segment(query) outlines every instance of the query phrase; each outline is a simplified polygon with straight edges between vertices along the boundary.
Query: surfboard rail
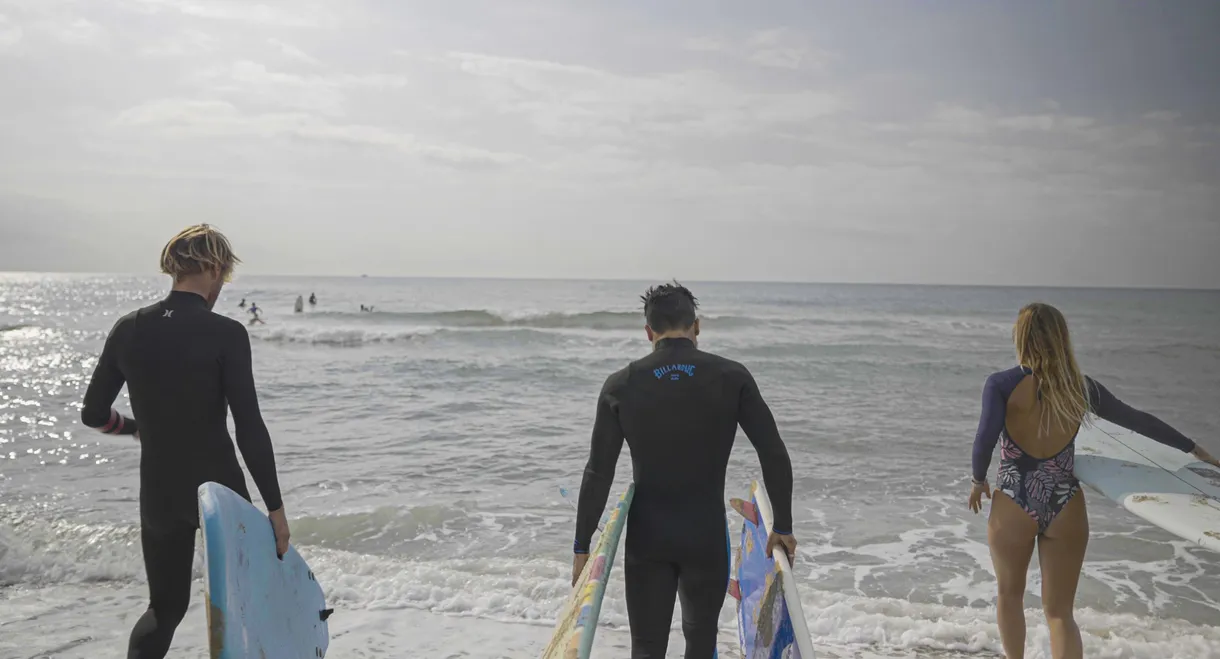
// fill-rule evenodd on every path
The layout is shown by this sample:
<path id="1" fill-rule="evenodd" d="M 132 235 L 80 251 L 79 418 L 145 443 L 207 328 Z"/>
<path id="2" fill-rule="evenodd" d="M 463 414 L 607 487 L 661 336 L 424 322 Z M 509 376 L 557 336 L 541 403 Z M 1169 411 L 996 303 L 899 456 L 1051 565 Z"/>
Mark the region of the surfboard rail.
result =
<path id="1" fill-rule="evenodd" d="M 615 506 L 603 514 L 603 530 L 589 554 L 589 558 L 558 617 L 554 633 L 542 655 L 542 659 L 589 659 L 606 587 L 634 495 L 635 484 L 631 483 L 619 497 Z"/>
<path id="2" fill-rule="evenodd" d="M 784 595 L 791 616 L 798 648 L 801 652 L 801 657 L 814 658 L 811 636 L 800 600 L 793 569 L 784 551 L 773 553 L 773 557 L 784 585 Z M 768 495 L 763 484 L 755 480 L 753 484 L 754 493 L 765 532 L 770 534 L 773 523 L 773 513 Z"/>

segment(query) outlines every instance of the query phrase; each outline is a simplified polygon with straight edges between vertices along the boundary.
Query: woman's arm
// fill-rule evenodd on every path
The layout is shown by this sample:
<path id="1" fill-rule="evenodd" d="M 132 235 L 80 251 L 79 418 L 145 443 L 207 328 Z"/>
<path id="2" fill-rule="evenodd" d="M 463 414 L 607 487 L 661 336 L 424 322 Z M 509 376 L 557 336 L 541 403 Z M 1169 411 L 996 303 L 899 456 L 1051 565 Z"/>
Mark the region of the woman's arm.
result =
<path id="1" fill-rule="evenodd" d="M 972 452 L 972 475 L 975 482 L 982 482 L 986 479 L 994 449 L 1005 423 L 1007 400 L 1000 372 L 989 377 L 984 384 L 982 399 L 982 408 Z"/>
<path id="2" fill-rule="evenodd" d="M 1029 373 L 1024 367 L 1017 366 L 1010 369 L 992 374 L 987 380 L 984 386 L 982 399 L 982 410 L 974 444 L 972 459 L 973 475 L 975 482 L 985 481 L 995 446 L 1005 425 L 1008 400 L 1014 390 Z"/>
<path id="3" fill-rule="evenodd" d="M 1120 400 L 1101 384 L 1091 378 L 1085 377 L 1088 385 L 1091 410 L 1099 417 L 1165 445 L 1170 446 L 1184 452 L 1192 452 L 1195 448 L 1195 442 L 1153 415 L 1133 408 Z"/>

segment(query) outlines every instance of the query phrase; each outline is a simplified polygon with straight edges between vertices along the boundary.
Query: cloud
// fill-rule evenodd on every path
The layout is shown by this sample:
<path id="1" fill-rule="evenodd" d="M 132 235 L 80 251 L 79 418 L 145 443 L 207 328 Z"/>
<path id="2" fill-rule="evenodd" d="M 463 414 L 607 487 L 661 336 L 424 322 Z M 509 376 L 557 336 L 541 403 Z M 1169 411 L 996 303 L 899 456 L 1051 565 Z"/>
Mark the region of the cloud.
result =
<path id="1" fill-rule="evenodd" d="M 710 37 L 692 37 L 684 40 L 683 45 L 686 50 L 705 52 L 722 52 L 728 49 L 728 46 L 721 40 Z"/>
<path id="2" fill-rule="evenodd" d="M 42 27 L 55 38 L 67 44 L 80 45 L 94 45 L 100 43 L 105 37 L 105 30 L 100 26 L 84 18 L 78 18 L 67 23 L 61 24 L 50 23 Z"/>
<path id="3" fill-rule="evenodd" d="M 124 110 L 115 120 L 116 126 L 160 130 L 168 137 L 226 137 L 279 139 L 288 138 L 362 146 L 389 148 L 447 165 L 479 167 L 504 165 L 519 160 L 519 156 L 452 144 L 438 144 L 425 142 L 412 135 L 393 131 L 374 126 L 332 123 L 309 114 L 291 113 L 246 114 L 230 103 L 187 99 L 162 99 Z"/>
<path id="4" fill-rule="evenodd" d="M 807 36 L 785 28 L 773 28 L 754 32 L 734 40 L 704 36 L 684 39 L 682 49 L 695 52 L 717 53 L 734 57 L 760 67 L 794 71 L 798 70 L 822 72 L 836 57 L 827 51 L 815 47 Z"/>
<path id="5" fill-rule="evenodd" d="M 1097 124 L 1096 119 L 1088 117 L 1080 117 L 1060 115 L 1052 113 L 1044 113 L 1035 115 L 1024 115 L 1004 117 L 997 120 L 996 125 L 1003 128 L 1020 131 L 1039 131 L 1043 132 L 1062 131 L 1075 131 L 1089 128 Z"/>
<path id="6" fill-rule="evenodd" d="M 846 101 L 834 92 L 811 90 L 750 92 L 707 70 L 647 75 L 623 75 L 589 67 L 568 65 L 549 61 L 499 57 L 485 54 L 460 52 L 447 55 L 460 71 L 499 83 L 486 89 L 494 96 L 501 112 L 518 113 L 528 118 L 537 132 L 556 138 L 617 139 L 625 142 L 648 141 L 660 133 L 675 137 L 748 135 L 791 129 L 843 111 Z"/>
<path id="7" fill-rule="evenodd" d="M 64 13 L 63 8 L 52 0 L 44 5 L 14 3 L 12 8 L 18 12 L 16 17 L 0 13 L 0 49 L 16 47 L 32 35 L 62 45 L 75 47 L 103 45 L 108 37 L 106 30 L 100 25 L 84 17 Z"/>
<path id="8" fill-rule="evenodd" d="M 760 66 L 793 70 L 800 69 L 816 71 L 823 71 L 835 57 L 831 53 L 816 48 L 807 36 L 796 33 L 788 29 L 772 29 L 754 33 L 746 42 L 745 47 L 748 53 L 748 60 Z"/>
<path id="9" fill-rule="evenodd" d="M 344 115 L 347 100 L 346 91 L 353 89 L 392 89 L 404 87 L 408 82 L 402 76 L 372 73 L 362 74 L 310 74 L 304 75 L 272 70 L 262 63 L 246 60 L 239 60 L 228 65 L 213 67 L 199 71 L 195 76 L 200 85 L 219 95 L 247 101 L 256 101 L 269 107 L 305 109 L 331 115 Z"/>
<path id="10" fill-rule="evenodd" d="M 296 47 L 283 41 L 274 39 L 268 39 L 268 43 L 279 50 L 286 58 L 309 64 L 320 64 L 317 60 Z"/>
<path id="11" fill-rule="evenodd" d="M 71 220 L 85 231 L 104 232 L 101 209 L 121 209 L 131 225 L 165 233 L 159 222 L 231 217 L 246 235 L 277 246 L 290 218 L 304 242 L 290 254 L 268 249 L 266 270 L 289 269 L 295 254 L 353 254 L 334 268 L 375 272 L 580 276 L 643 275 L 671 267 L 666 245 L 706 239 L 681 267 L 690 277 L 998 281 L 1084 283 L 1079 272 L 1040 254 L 1049 235 L 1086 244 L 1102 233 L 1118 255 L 1179 253 L 1164 275 L 1140 258 L 1087 257 L 1098 281 L 1220 283 L 1205 245 L 1220 241 L 1220 115 L 1205 86 L 1159 87 L 1138 104 L 1125 96 L 1135 76 L 1104 57 L 1078 79 L 1063 72 L 1091 57 L 1093 32 L 1078 31 L 1078 56 L 1026 72 L 1014 67 L 1043 53 L 1030 33 L 1010 44 L 992 29 L 987 48 L 970 52 L 946 35 L 974 35 L 966 18 L 892 8 L 894 29 L 857 5 L 819 10 L 817 20 L 773 6 L 764 11 L 687 9 L 678 16 L 656 5 L 575 6 L 554 1 L 428 3 L 159 0 L 9 0 L 0 19 L 0 53 L 19 53 L 0 66 L 0 88 L 22 90 L 0 104 L 0 193 L 18 191 L 81 210 Z M 1015 274 L 978 254 L 1033 254 L 1030 267 Z M 1186 78 L 1193 68 L 1165 68 Z"/>
<path id="12" fill-rule="evenodd" d="M 174 11 L 188 16 L 212 20 L 269 25 L 284 27 L 319 27 L 336 20 L 337 16 L 314 3 L 309 2 L 269 4 L 242 0 L 122 0 L 132 9 L 155 14 L 164 11 Z"/>
<path id="13" fill-rule="evenodd" d="M 150 45 L 144 47 L 139 51 L 142 55 L 159 58 L 180 58 L 206 54 L 215 52 L 218 42 L 216 38 L 205 32 L 195 29 L 189 29 L 169 36 L 158 39 Z"/>
<path id="14" fill-rule="evenodd" d="M 748 57 L 750 61 L 762 66 L 786 69 L 796 69 L 800 68 L 805 58 L 805 54 L 802 50 L 794 48 L 772 48 L 757 50 Z"/>
<path id="15" fill-rule="evenodd" d="M 1147 113 L 1143 115 L 1145 119 L 1161 122 L 1171 122 L 1175 121 L 1181 117 L 1181 114 L 1176 112 L 1160 110 Z"/>
<path id="16" fill-rule="evenodd" d="M 0 14 L 0 49 L 3 49 L 15 46 L 21 42 L 24 34 L 22 28 L 5 15 Z"/>

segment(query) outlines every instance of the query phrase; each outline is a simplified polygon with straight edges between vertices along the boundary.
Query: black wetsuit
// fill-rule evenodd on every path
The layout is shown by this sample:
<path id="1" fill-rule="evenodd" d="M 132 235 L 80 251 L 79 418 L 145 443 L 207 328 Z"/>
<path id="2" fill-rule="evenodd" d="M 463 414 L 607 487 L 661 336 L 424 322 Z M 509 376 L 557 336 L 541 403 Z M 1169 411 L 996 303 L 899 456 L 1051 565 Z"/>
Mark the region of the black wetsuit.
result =
<path id="1" fill-rule="evenodd" d="M 630 447 L 636 489 L 628 518 L 624 570 L 633 659 L 664 658 L 676 594 L 680 594 L 687 659 L 713 657 L 718 619 L 730 578 L 724 491 L 727 466 L 739 423 L 757 451 L 774 512 L 774 529 L 780 533 L 791 533 L 792 470 L 787 450 L 779 435 L 773 417 L 749 371 L 741 364 L 697 349 L 690 339 L 659 340 L 654 352 L 608 377 L 599 397 L 589 459 L 580 489 L 574 552 L 586 553 L 606 504 L 624 438 Z"/>
<path id="2" fill-rule="evenodd" d="M 159 659 L 167 653 L 174 631 L 188 609 L 191 587 L 191 572 L 198 519 L 197 489 L 203 482 L 214 481 L 250 498 L 226 424 L 227 408 L 233 411 L 237 445 L 269 511 L 282 506 L 271 442 L 258 405 L 252 372 L 250 343 L 245 327 L 239 322 L 211 312 L 202 295 L 174 290 L 162 301 L 121 317 L 110 333 L 85 396 L 81 417 L 86 426 L 112 431 L 118 426 L 135 431 L 136 424 L 111 408 L 125 381 L 141 440 L 140 489 L 141 537 L 151 603 L 131 634 L 128 659 Z"/>

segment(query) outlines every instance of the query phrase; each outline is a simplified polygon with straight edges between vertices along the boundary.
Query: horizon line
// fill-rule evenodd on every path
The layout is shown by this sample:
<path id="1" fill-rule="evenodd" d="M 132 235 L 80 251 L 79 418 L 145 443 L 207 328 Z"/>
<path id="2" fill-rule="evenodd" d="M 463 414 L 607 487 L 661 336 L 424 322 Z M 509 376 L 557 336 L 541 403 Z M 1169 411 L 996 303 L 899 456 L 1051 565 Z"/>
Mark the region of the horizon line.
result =
<path id="1" fill-rule="evenodd" d="M 1041 289 L 1060 290 L 1086 290 L 1196 292 L 1219 292 L 1220 287 L 1168 285 L 1148 285 L 1144 286 L 1126 285 L 1019 284 L 1013 283 L 1003 284 L 925 282 L 788 280 L 752 279 L 720 280 L 716 279 L 686 279 L 685 281 L 697 284 L 757 284 L 772 285 L 908 287 L 945 288 Z M 460 280 L 473 281 L 566 282 L 614 282 L 655 283 L 652 278 L 629 277 L 568 277 L 524 276 L 448 275 L 391 275 L 337 274 L 263 273 L 249 273 L 247 277 L 284 278 L 348 279 Z M 0 271 L 0 275 L 64 275 L 87 276 L 128 276 L 139 277 L 166 276 L 160 273 L 88 271 Z M 656 281 L 676 281 L 673 276 Z"/>

